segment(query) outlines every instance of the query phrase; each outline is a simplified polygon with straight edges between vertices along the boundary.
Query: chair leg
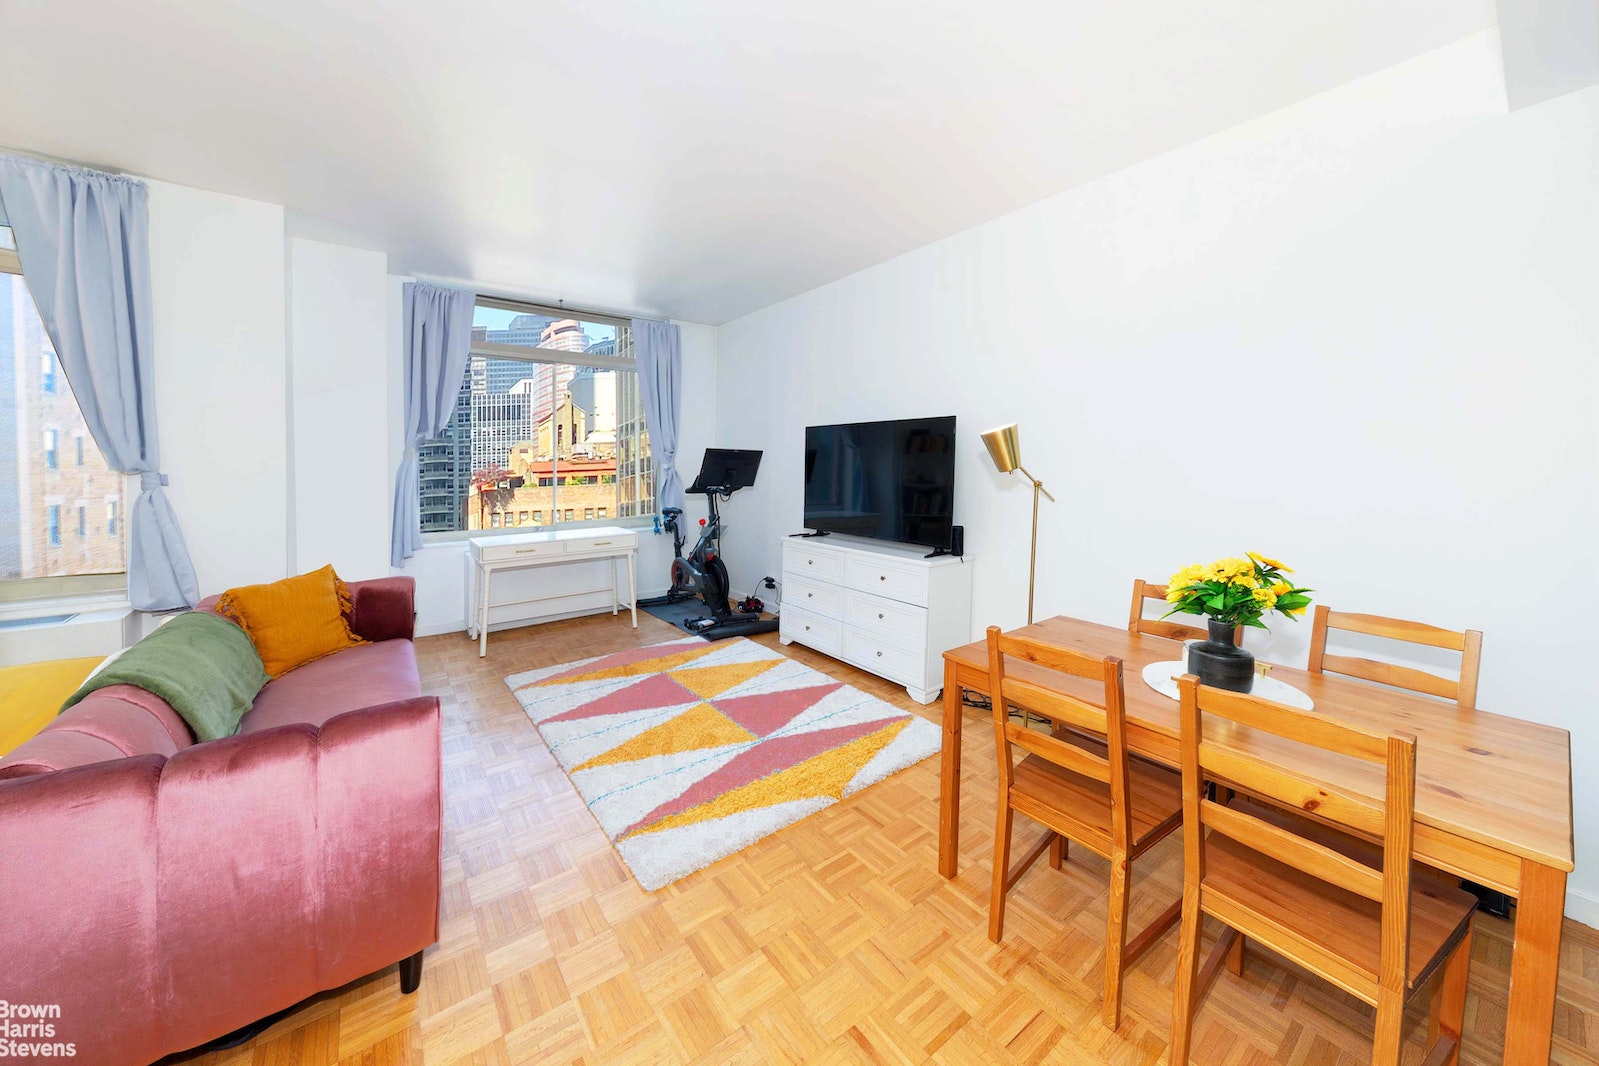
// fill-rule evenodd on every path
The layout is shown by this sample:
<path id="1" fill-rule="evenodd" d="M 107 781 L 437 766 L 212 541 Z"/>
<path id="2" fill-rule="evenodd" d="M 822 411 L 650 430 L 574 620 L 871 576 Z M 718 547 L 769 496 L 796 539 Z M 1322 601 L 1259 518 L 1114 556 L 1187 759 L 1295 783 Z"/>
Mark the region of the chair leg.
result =
<path id="1" fill-rule="evenodd" d="M 1200 929 L 1202 917 L 1199 909 L 1197 890 L 1185 889 L 1179 937 L 1179 953 L 1174 984 L 1174 1000 L 1168 1060 L 1168 1066 L 1188 1066 L 1189 1055 L 1197 993 L 1196 983 L 1198 974 Z"/>
<path id="2" fill-rule="evenodd" d="M 1117 854 L 1111 859 L 1110 888 L 1108 905 L 1103 1020 L 1105 1025 L 1112 1030 L 1119 1028 L 1121 1017 L 1121 994 L 1128 921 L 1131 868 L 1126 854 Z"/>
<path id="3" fill-rule="evenodd" d="M 990 911 L 989 938 L 997 944 L 1002 938 L 1010 857 L 1010 852 L 1014 813 L 1007 801 L 1007 797 L 1001 796 L 996 826 Z"/>
<path id="4" fill-rule="evenodd" d="M 1372 1062 L 1374 1066 L 1399 1066 L 1403 1044 L 1404 992 L 1398 989 L 1379 988 Z"/>
<path id="5" fill-rule="evenodd" d="M 1227 954 L 1227 970 L 1235 976 L 1242 976 L 1244 965 L 1244 956 L 1245 938 L 1240 934 L 1234 941 Z"/>
<path id="6" fill-rule="evenodd" d="M 1054 833 L 1050 848 L 1050 864 L 1053 869 L 1060 870 L 1067 858 L 1068 852 L 1068 842 L 1066 837 L 1059 833 Z"/>
<path id="7" fill-rule="evenodd" d="M 1459 1044 L 1462 1036 L 1473 932 L 1468 924 L 1466 935 L 1450 955 L 1435 986 L 1431 1000 L 1427 1046 L 1431 1050 L 1441 1038 L 1452 1040 L 1455 1046 L 1441 1066 L 1457 1066 L 1459 1059 Z"/>

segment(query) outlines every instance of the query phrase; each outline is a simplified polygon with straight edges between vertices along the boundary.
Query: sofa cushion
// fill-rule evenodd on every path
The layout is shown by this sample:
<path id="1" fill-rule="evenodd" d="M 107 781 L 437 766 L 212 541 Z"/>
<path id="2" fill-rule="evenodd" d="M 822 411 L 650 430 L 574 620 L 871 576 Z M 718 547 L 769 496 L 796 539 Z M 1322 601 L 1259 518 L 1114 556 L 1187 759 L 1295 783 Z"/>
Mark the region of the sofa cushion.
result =
<path id="1" fill-rule="evenodd" d="M 419 696 L 421 692 L 413 645 L 407 640 L 398 639 L 354 646 L 304 665 L 268 683 L 257 696 L 253 708 L 242 720 L 239 732 L 246 734 L 289 724 L 307 723 L 318 726 L 347 711 Z"/>
<path id="2" fill-rule="evenodd" d="M 269 676 L 276 679 L 301 666 L 362 642 L 351 630 L 347 615 L 353 610 L 350 591 L 330 565 L 315 571 L 269 583 L 228 589 L 215 604 L 216 612 L 240 625 L 254 643 Z"/>

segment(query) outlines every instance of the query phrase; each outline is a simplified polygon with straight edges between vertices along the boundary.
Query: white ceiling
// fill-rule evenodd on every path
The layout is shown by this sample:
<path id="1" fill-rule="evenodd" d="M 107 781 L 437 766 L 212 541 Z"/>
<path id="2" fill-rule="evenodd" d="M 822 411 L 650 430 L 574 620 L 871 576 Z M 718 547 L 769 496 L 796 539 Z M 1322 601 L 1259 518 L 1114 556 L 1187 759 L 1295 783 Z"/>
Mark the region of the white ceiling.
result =
<path id="1" fill-rule="evenodd" d="M 505 292 L 719 323 L 1494 24 L 1493 0 L 988 0 L 477 0 L 454 4 L 423 0 L 0 0 L 0 144 L 286 205 L 299 228 L 387 250 L 395 271 L 474 280 Z"/>

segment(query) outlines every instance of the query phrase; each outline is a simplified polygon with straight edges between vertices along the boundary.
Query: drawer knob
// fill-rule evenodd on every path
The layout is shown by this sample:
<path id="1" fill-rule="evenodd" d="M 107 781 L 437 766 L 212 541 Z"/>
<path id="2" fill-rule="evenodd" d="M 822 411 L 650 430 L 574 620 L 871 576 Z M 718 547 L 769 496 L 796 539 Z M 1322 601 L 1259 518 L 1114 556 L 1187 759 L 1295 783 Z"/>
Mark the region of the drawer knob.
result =
<path id="1" fill-rule="evenodd" d="M 880 612 L 877 617 L 881 620 L 885 618 L 884 614 Z"/>
<path id="2" fill-rule="evenodd" d="M 807 561 L 807 565 L 812 565 L 814 564 L 814 560 L 812 559 L 808 559 Z"/>
<path id="3" fill-rule="evenodd" d="M 610 541 L 596 541 L 594 546 L 608 546 L 613 543 Z"/>
<path id="4" fill-rule="evenodd" d="M 806 631 L 810 631 L 812 627 L 808 624 L 804 627 Z"/>
<path id="5" fill-rule="evenodd" d="M 811 598 L 813 597 L 813 593 L 809 592 L 807 592 L 807 598 Z"/>
<path id="6" fill-rule="evenodd" d="M 879 650 L 879 651 L 875 652 L 877 657 L 882 657 L 883 652 Z"/>
<path id="7" fill-rule="evenodd" d="M 886 575 L 880 575 L 880 581 L 886 581 Z"/>

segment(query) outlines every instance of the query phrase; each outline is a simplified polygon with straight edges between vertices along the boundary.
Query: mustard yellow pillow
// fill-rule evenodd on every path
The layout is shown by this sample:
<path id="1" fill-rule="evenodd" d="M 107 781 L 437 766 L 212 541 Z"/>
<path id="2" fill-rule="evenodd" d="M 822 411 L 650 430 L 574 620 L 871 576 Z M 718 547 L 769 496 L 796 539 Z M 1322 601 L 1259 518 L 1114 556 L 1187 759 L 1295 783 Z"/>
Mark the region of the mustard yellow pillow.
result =
<path id="1" fill-rule="evenodd" d="M 270 583 L 229 589 L 220 597 L 215 610 L 239 625 L 251 637 L 268 676 L 274 679 L 302 665 L 365 641 L 353 634 L 347 618 L 352 606 L 349 590 L 330 565 L 313 572 Z"/>

